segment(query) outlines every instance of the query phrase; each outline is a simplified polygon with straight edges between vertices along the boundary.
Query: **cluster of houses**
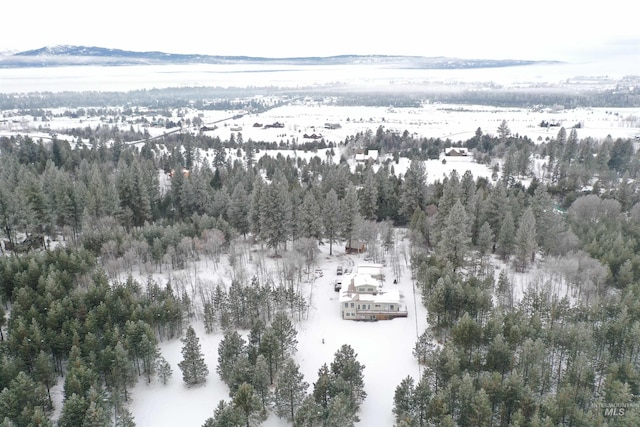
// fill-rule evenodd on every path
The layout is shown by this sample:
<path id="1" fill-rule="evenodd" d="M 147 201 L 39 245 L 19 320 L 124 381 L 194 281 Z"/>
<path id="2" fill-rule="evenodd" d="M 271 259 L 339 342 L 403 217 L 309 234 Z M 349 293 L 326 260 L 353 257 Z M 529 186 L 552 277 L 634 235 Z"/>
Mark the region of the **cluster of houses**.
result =
<path id="1" fill-rule="evenodd" d="M 344 276 L 339 298 L 341 317 L 346 320 L 374 321 L 392 319 L 398 317 L 407 317 L 407 308 L 401 303 L 400 293 L 396 290 L 383 290 L 384 277 L 382 264 L 361 264 L 355 268 L 353 272 Z"/>

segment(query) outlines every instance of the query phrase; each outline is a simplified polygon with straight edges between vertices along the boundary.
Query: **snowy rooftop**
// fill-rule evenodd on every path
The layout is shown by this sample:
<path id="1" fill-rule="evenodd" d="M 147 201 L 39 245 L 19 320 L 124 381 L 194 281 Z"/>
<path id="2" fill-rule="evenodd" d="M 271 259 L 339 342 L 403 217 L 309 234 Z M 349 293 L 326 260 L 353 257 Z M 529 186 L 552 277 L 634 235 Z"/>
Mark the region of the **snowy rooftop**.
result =
<path id="1" fill-rule="evenodd" d="M 380 292 L 377 294 L 365 294 L 351 293 L 348 289 L 344 290 L 344 288 L 340 293 L 340 302 L 363 301 L 375 303 L 383 303 L 392 304 L 400 302 L 400 292 L 396 290 L 384 291 Z"/>
<path id="2" fill-rule="evenodd" d="M 359 275 L 366 275 L 372 277 L 380 276 L 383 271 L 383 264 L 361 264 L 356 267 L 356 273 Z"/>
<path id="3" fill-rule="evenodd" d="M 352 284 L 356 287 L 366 285 L 370 285 L 376 287 L 380 285 L 380 282 L 369 274 L 359 273 L 360 272 L 351 274 L 346 277 L 346 284 Z"/>

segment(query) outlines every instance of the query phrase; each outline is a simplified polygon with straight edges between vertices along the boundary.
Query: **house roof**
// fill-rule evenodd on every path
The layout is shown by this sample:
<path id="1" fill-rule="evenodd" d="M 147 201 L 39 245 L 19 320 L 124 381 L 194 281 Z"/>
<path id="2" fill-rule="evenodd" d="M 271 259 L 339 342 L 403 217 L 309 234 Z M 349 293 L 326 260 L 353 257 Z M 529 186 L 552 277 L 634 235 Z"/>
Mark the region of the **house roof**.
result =
<path id="1" fill-rule="evenodd" d="M 371 276 L 378 276 L 382 275 L 383 269 L 383 264 L 361 264 L 357 266 L 355 271 L 359 274 Z"/>
<path id="2" fill-rule="evenodd" d="M 367 274 L 357 273 L 358 274 L 353 274 L 348 278 L 348 282 L 353 284 L 355 287 L 364 286 L 369 286 L 378 287 L 380 283 L 378 280 L 374 279 L 371 275 Z"/>
<path id="3" fill-rule="evenodd" d="M 399 291 L 395 290 L 380 292 L 376 295 L 372 294 L 361 294 L 350 292 L 347 288 L 340 291 L 340 302 L 351 302 L 387 304 L 400 304 L 400 295 Z"/>

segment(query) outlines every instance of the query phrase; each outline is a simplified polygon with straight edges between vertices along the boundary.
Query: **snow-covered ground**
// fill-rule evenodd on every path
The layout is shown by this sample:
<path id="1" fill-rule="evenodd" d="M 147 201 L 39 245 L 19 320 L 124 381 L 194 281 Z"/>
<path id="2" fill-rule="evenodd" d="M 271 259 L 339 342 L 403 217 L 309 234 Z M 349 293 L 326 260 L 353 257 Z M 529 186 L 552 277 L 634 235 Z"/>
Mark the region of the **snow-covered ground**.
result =
<path id="1" fill-rule="evenodd" d="M 377 322 L 360 322 L 341 320 L 339 310 L 338 295 L 333 286 L 336 277 L 336 266 L 341 265 L 348 267 L 364 263 L 364 255 L 345 255 L 343 246 L 334 245 L 334 256 L 328 256 L 328 245 L 323 245 L 317 259 L 318 268 L 322 269 L 323 275 L 302 284 L 302 292 L 311 301 L 308 318 L 297 324 L 298 334 L 298 351 L 295 357 L 307 382 L 311 384 L 317 380 L 317 372 L 324 363 L 330 364 L 336 352 L 342 344 L 350 344 L 357 354 L 357 359 L 365 365 L 364 373 L 365 389 L 368 395 L 360 410 L 360 426 L 393 426 L 392 404 L 395 388 L 407 374 L 418 379 L 419 367 L 412 355 L 412 350 L 418 335 L 426 329 L 426 311 L 421 302 L 419 294 L 414 294 L 409 267 L 402 258 L 403 271 L 397 284 L 393 284 L 393 275 L 389 262 L 384 269 L 386 276 L 384 288 L 399 290 L 408 309 L 409 317 Z M 228 389 L 215 372 L 217 364 L 217 348 L 222 337 L 221 333 L 206 335 L 202 323 L 194 323 L 210 372 L 206 384 L 200 387 L 188 388 L 183 385 L 180 371 L 177 365 L 181 358 L 181 342 L 177 339 L 162 342 L 160 346 L 162 354 L 171 365 L 174 372 L 173 377 L 167 385 L 163 385 L 157 380 L 148 385 L 143 379 L 133 388 L 131 410 L 139 427 L 170 427 L 177 426 L 194 427 L 201 426 L 207 418 L 213 415 L 214 409 L 220 399 L 229 400 Z M 221 266 L 215 272 L 212 267 L 206 268 L 202 264 L 198 270 L 200 279 L 216 284 L 220 279 L 219 274 L 226 275 L 228 270 Z M 263 425 L 267 427 L 280 427 L 290 425 L 272 414 Z M 402 240 L 401 245 L 409 243 Z"/>
<path id="2" fill-rule="evenodd" d="M 338 145 L 354 135 L 370 131 L 374 136 L 379 128 L 402 135 L 406 130 L 413 138 L 440 138 L 454 143 L 472 138 L 479 127 L 484 134 L 496 135 L 498 126 L 505 119 L 513 135 L 527 136 L 535 142 L 541 142 L 556 137 L 561 125 L 568 130 L 577 124 L 581 126 L 577 131 L 579 138 L 591 137 L 597 140 L 605 139 L 609 134 L 613 138 L 632 138 L 640 135 L 640 108 L 624 108 L 532 109 L 449 104 L 433 104 L 426 102 L 421 107 L 384 107 L 338 106 L 307 100 L 276 108 L 257 114 L 246 114 L 236 119 L 229 119 L 243 112 L 235 111 L 201 111 L 195 110 L 181 111 L 184 119 L 196 117 L 201 114 L 204 124 L 217 129 L 204 132 L 208 136 L 217 136 L 223 141 L 230 140 L 232 133 L 236 139 L 241 134 L 244 142 L 249 140 L 292 144 L 313 141 L 303 135 L 321 135 L 324 140 Z M 54 117 L 51 121 L 43 122 L 30 116 L 15 116 L 8 120 L 0 120 L 0 135 L 28 134 L 35 139 L 50 139 L 52 131 L 59 133 L 64 129 L 104 126 L 111 126 L 97 117 L 72 119 L 68 117 Z M 137 131 L 148 131 L 151 136 L 159 136 L 178 128 L 146 127 L 139 123 L 127 124 L 118 123 L 119 128 L 127 129 L 131 126 Z M 265 128 L 264 125 L 281 122 L 284 128 Z M 325 123 L 340 124 L 339 129 L 325 129 Z M 551 127 L 539 127 L 542 121 L 558 125 Z M 177 122 L 182 118 L 177 116 L 170 119 Z M 154 118 L 150 114 L 146 119 L 150 121 Z"/>
<path id="3" fill-rule="evenodd" d="M 551 109 L 533 110 L 522 108 L 507 108 L 483 106 L 426 103 L 420 107 L 412 108 L 319 105 L 312 103 L 278 107 L 259 114 L 246 115 L 239 119 L 220 125 L 217 130 L 206 133 L 228 141 L 232 133 L 241 133 L 244 140 L 286 142 L 296 141 L 300 143 L 304 141 L 303 135 L 321 134 L 327 142 L 341 143 L 348 137 L 371 130 L 374 135 L 381 125 L 385 130 L 402 134 L 405 130 L 414 137 L 449 139 L 453 142 L 464 141 L 473 137 L 478 127 L 486 134 L 496 135 L 498 127 L 503 120 L 507 121 L 512 134 L 526 136 L 536 142 L 556 137 L 560 126 L 568 129 L 580 123 L 581 128 L 577 130 L 579 138 L 589 137 L 601 139 L 610 134 L 614 139 L 640 135 L 640 108 L 610 108 Z M 256 123 L 270 124 L 276 122 L 284 123 L 285 127 L 267 129 L 252 126 Z M 325 123 L 336 123 L 342 126 L 338 129 L 324 129 Z M 560 125 L 557 127 L 539 127 L 542 121 Z"/>

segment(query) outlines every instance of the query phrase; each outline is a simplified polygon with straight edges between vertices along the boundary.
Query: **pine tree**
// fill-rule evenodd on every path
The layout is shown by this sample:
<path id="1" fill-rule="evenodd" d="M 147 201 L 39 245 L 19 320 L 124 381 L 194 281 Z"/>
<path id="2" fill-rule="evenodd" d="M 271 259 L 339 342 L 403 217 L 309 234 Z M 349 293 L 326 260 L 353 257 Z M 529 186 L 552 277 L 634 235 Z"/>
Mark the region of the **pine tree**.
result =
<path id="1" fill-rule="evenodd" d="M 120 410 L 116 418 L 115 423 L 115 427 L 136 427 L 134 419 L 128 408 L 124 407 L 120 409 Z"/>
<path id="2" fill-rule="evenodd" d="M 160 355 L 156 340 L 154 335 L 142 334 L 139 345 L 140 357 L 143 363 L 143 371 L 147 379 L 147 383 L 151 383 L 151 377 L 155 372 L 156 361 Z M 150 325 L 146 324 L 144 325 L 148 326 Z"/>
<path id="3" fill-rule="evenodd" d="M 110 413 L 107 409 L 102 402 L 91 401 L 85 413 L 84 419 L 81 427 L 103 427 L 111 424 L 111 420 Z"/>
<path id="4" fill-rule="evenodd" d="M 273 385 L 275 378 L 275 374 L 277 373 L 279 364 L 281 359 L 280 356 L 280 344 L 272 327 L 267 327 L 260 342 L 259 353 L 264 356 L 268 366 L 270 381 Z"/>
<path id="5" fill-rule="evenodd" d="M 502 143 L 506 142 L 506 139 L 511 133 L 510 129 L 506 121 L 507 120 L 503 120 L 497 129 L 498 135 Z"/>
<path id="6" fill-rule="evenodd" d="M 554 203 L 545 185 L 538 185 L 531 200 L 531 205 L 534 214 L 538 240 L 538 247 L 547 254 L 559 246 L 557 241 L 562 230 L 561 221 L 554 208 Z"/>
<path id="7" fill-rule="evenodd" d="M 494 236 L 498 237 L 505 214 L 505 208 L 507 205 L 507 191 L 504 182 L 498 181 L 489 193 L 488 202 L 485 206 L 484 218 L 489 222 Z"/>
<path id="8" fill-rule="evenodd" d="M 259 174 L 257 175 L 253 183 L 250 200 L 249 213 L 249 223 L 250 231 L 256 236 L 260 236 L 262 231 L 261 228 L 261 204 L 260 202 L 266 189 L 264 182 Z"/>
<path id="9" fill-rule="evenodd" d="M 82 426 L 87 408 L 88 408 L 88 404 L 85 398 L 72 393 L 69 397 L 65 398 L 61 414 L 57 425 L 60 427 L 75 427 Z"/>
<path id="10" fill-rule="evenodd" d="M 274 394 L 275 411 L 278 416 L 286 419 L 291 422 L 295 420 L 295 415 L 306 395 L 306 391 L 310 384 L 304 381 L 304 376 L 300 373 L 299 368 L 291 358 L 287 358 L 284 363 L 279 374 Z"/>
<path id="11" fill-rule="evenodd" d="M 319 240 L 322 234 L 322 211 L 315 198 L 312 192 L 308 191 L 305 195 L 302 203 L 299 209 L 298 216 L 298 223 L 297 227 L 298 231 L 298 237 L 305 238 L 313 238 L 317 241 Z"/>
<path id="12" fill-rule="evenodd" d="M 339 393 L 330 403 L 327 416 L 326 425 L 332 427 L 353 427 L 356 419 L 355 413 L 353 409 L 351 398 L 346 393 Z"/>
<path id="13" fill-rule="evenodd" d="M 326 419 L 328 412 L 330 402 L 332 397 L 331 382 L 331 374 L 328 367 L 325 362 L 318 371 L 318 380 L 313 385 L 313 390 L 312 395 L 315 401 L 320 408 L 322 419 Z"/>
<path id="14" fill-rule="evenodd" d="M 413 396 L 415 389 L 413 377 L 408 376 L 401 381 L 401 382 L 395 389 L 393 404 L 393 413 L 395 417 L 396 425 L 405 425 L 410 426 L 415 425 L 414 410 L 414 400 Z"/>
<path id="15" fill-rule="evenodd" d="M 231 405 L 221 400 L 214 411 L 214 416 L 206 420 L 203 427 L 241 427 L 243 423 L 242 415 L 238 409 L 233 405 Z"/>
<path id="16" fill-rule="evenodd" d="M 228 215 L 230 224 L 241 234 L 245 237 L 249 230 L 249 198 L 242 182 L 238 182 L 231 197 L 231 202 L 228 209 Z"/>
<path id="17" fill-rule="evenodd" d="M 45 412 L 41 407 L 36 407 L 34 410 L 30 420 L 29 426 L 38 427 L 54 427 L 54 424 L 49 418 Z M 4 424 L 0 424 L 4 427 Z"/>
<path id="18" fill-rule="evenodd" d="M 172 376 L 173 372 L 170 365 L 161 355 L 155 362 L 155 370 L 163 385 L 166 385 Z"/>
<path id="19" fill-rule="evenodd" d="M 428 356 L 433 350 L 435 347 L 434 341 L 434 337 L 432 333 L 429 329 L 426 329 L 419 337 L 416 343 L 413 351 L 413 355 L 417 360 L 419 364 L 425 364 Z"/>
<path id="20" fill-rule="evenodd" d="M 359 405 L 363 402 L 367 395 L 364 389 L 363 372 L 365 366 L 356 360 L 357 355 L 350 345 L 345 344 L 335 353 L 334 360 L 330 366 L 330 370 L 332 377 L 332 382 L 339 392 L 344 392 L 349 402 L 349 406 L 353 411 L 353 413 L 357 412 Z M 337 382 L 338 379 L 342 381 Z"/>
<path id="21" fill-rule="evenodd" d="M 36 408 L 46 409 L 49 405 L 46 390 L 42 387 L 38 385 L 24 372 L 20 371 L 16 377 L 0 392 L 0 414 L 16 424 L 18 426 L 27 426 Z"/>
<path id="22" fill-rule="evenodd" d="M 128 388 L 132 386 L 136 378 L 133 366 L 128 353 L 125 349 L 121 341 L 118 341 L 111 355 L 111 360 L 110 369 L 108 376 L 111 388 L 117 393 L 121 393 L 125 401 L 129 401 L 128 392 Z"/>
<path id="23" fill-rule="evenodd" d="M 340 204 L 340 225 L 341 237 L 350 243 L 355 236 L 355 232 L 360 221 L 359 208 L 359 204 L 356 190 L 354 186 L 350 184 L 348 187 L 344 197 Z"/>
<path id="24" fill-rule="evenodd" d="M 512 352 L 505 340 L 502 334 L 498 333 L 493 339 L 487 352 L 485 365 L 487 370 L 490 371 L 500 372 L 503 376 L 511 371 L 512 363 Z"/>
<path id="25" fill-rule="evenodd" d="M 256 395 L 255 396 L 253 387 L 248 382 L 240 385 L 233 398 L 233 406 L 241 415 L 247 427 L 250 427 L 250 423 L 254 419 L 261 407 L 261 405 Z"/>
<path id="26" fill-rule="evenodd" d="M 500 228 L 497 245 L 498 245 L 499 252 L 503 259 L 508 259 L 513 252 L 513 248 L 515 243 L 515 227 L 512 214 L 508 209 L 504 216 L 504 219 Z"/>
<path id="27" fill-rule="evenodd" d="M 48 218 L 49 214 L 45 195 L 43 191 L 42 186 L 37 176 L 29 171 L 25 171 L 27 172 L 22 178 L 19 191 L 23 193 L 26 205 L 26 211 L 28 214 L 28 233 L 33 234 L 42 235 L 45 231 L 49 222 Z"/>
<path id="28" fill-rule="evenodd" d="M 457 409 L 457 419 L 458 425 L 468 426 L 472 425 L 473 410 L 474 408 L 473 401 L 477 391 L 473 385 L 472 380 L 468 372 L 465 372 L 458 387 L 458 398 L 456 403 Z"/>
<path id="29" fill-rule="evenodd" d="M 234 395 L 240 386 L 245 383 L 252 384 L 254 377 L 254 365 L 249 361 L 246 352 L 237 357 L 232 368 L 231 378 L 228 384 L 227 382 L 231 395 Z"/>
<path id="30" fill-rule="evenodd" d="M 515 237 L 516 257 L 520 271 L 525 271 L 529 262 L 534 260 L 535 252 L 537 245 L 536 223 L 532 208 L 530 207 L 525 210 L 519 224 Z"/>
<path id="31" fill-rule="evenodd" d="M 225 384 L 230 384 L 232 379 L 234 367 L 238 358 L 245 353 L 245 341 L 236 330 L 226 330 L 218 348 L 218 359 L 217 372 L 222 380 Z"/>
<path id="32" fill-rule="evenodd" d="M 50 388 L 55 384 L 57 377 L 53 363 L 50 356 L 43 351 L 40 351 L 35 361 L 32 374 L 34 380 L 42 384 L 46 387 L 49 404 L 48 409 L 53 409 L 53 403 L 51 397 Z"/>
<path id="33" fill-rule="evenodd" d="M 278 248 L 280 244 L 284 244 L 286 249 L 286 242 L 291 234 L 292 208 L 291 200 L 289 196 L 288 185 L 286 178 L 282 175 L 278 175 L 277 180 L 274 176 L 274 181 L 263 189 L 261 192 L 259 204 L 260 220 L 260 228 L 261 236 L 266 242 L 268 247 L 273 248 L 277 257 L 278 254 Z"/>
<path id="34" fill-rule="evenodd" d="M 505 271 L 504 270 L 500 272 L 498 279 L 496 292 L 498 299 L 499 304 L 503 307 L 511 307 L 513 304 L 513 293 L 512 286 L 508 279 Z"/>
<path id="35" fill-rule="evenodd" d="M 283 312 L 277 312 L 274 317 L 271 326 L 278 344 L 278 356 L 279 360 L 283 360 L 287 357 L 292 357 L 297 350 L 297 332 L 288 316 Z"/>
<path id="36" fill-rule="evenodd" d="M 432 393 L 430 385 L 430 381 L 426 371 L 424 371 L 421 379 L 415 386 L 413 394 L 413 408 L 414 418 L 417 419 L 417 426 L 425 426 L 429 417 L 429 413 L 431 409 L 431 403 Z"/>
<path id="37" fill-rule="evenodd" d="M 332 189 L 330 189 L 326 196 L 322 209 L 324 232 L 325 237 L 328 238 L 329 242 L 330 255 L 332 255 L 332 249 L 333 243 L 338 235 L 339 231 L 340 206 L 336 192 Z"/>
<path id="38" fill-rule="evenodd" d="M 442 231 L 441 235 L 441 239 L 438 246 L 440 256 L 450 263 L 454 271 L 463 266 L 466 254 L 471 241 L 469 233 L 469 228 L 468 218 L 462 203 L 458 200 L 453 206 Z"/>
<path id="39" fill-rule="evenodd" d="M 360 212 L 364 219 L 369 220 L 377 220 L 378 198 L 378 191 L 376 178 L 372 168 L 367 168 L 363 185 L 358 195 L 358 199 L 360 203 Z"/>
<path id="40" fill-rule="evenodd" d="M 442 188 L 442 195 L 438 202 L 438 209 L 434 224 L 434 230 L 438 239 L 440 239 L 446 223 L 454 206 L 458 201 L 462 203 L 462 197 L 463 195 L 459 175 L 456 170 L 453 170 L 448 177 L 444 180 Z"/>
<path id="41" fill-rule="evenodd" d="M 490 253 L 494 242 L 494 236 L 489 223 L 485 221 L 481 227 L 479 231 L 477 245 L 478 251 L 481 258 Z"/>
<path id="42" fill-rule="evenodd" d="M 204 360 L 204 356 L 202 353 L 200 343 L 193 327 L 189 326 L 186 331 L 185 337 L 181 340 L 183 344 L 182 352 L 183 360 L 178 363 L 183 375 L 183 381 L 189 386 L 198 384 L 204 382 L 209 372 L 208 368 Z"/>
<path id="43" fill-rule="evenodd" d="M 271 399 L 270 387 L 271 383 L 269 376 L 269 370 L 267 362 L 264 355 L 258 355 L 255 364 L 255 368 L 253 371 L 253 375 L 252 384 L 257 394 L 261 401 L 263 411 L 265 411 L 268 403 Z"/>
<path id="44" fill-rule="evenodd" d="M 318 427 L 322 425 L 323 416 L 322 415 L 323 410 L 315 401 L 312 395 L 307 395 L 302 402 L 296 414 L 294 425 L 296 427 Z"/>
<path id="45" fill-rule="evenodd" d="M 399 213 L 407 223 L 417 209 L 423 209 L 426 207 L 427 193 L 427 186 L 426 182 L 427 176 L 426 167 L 424 161 L 417 159 L 412 159 L 402 182 L 400 190 Z"/>

